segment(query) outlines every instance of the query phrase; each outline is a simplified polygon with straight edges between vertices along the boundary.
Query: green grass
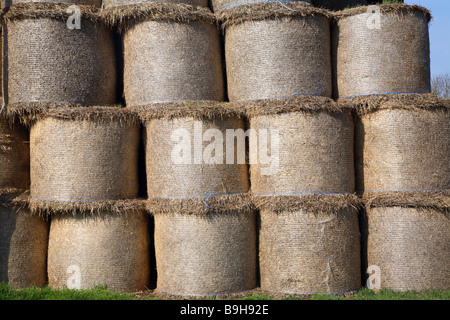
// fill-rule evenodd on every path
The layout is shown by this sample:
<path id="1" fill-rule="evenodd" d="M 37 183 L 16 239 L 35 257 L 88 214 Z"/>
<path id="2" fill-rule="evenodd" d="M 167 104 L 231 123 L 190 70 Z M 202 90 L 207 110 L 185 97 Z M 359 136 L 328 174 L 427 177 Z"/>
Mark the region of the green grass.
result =
<path id="1" fill-rule="evenodd" d="M 88 290 L 73 290 L 67 289 L 59 290 L 55 290 L 49 287 L 41 288 L 29 288 L 17 290 L 13 290 L 6 284 L 0 282 L 0 300 L 145 300 L 153 300 L 158 298 L 150 296 L 144 296 L 144 298 L 139 298 L 131 294 L 123 294 L 109 291 L 104 287 L 98 287 Z M 318 294 L 308 297 L 309 300 L 450 300 L 450 290 L 443 291 L 435 290 L 431 290 L 424 292 L 409 291 L 401 292 L 386 289 L 382 289 L 377 293 L 371 290 L 365 288 L 352 295 L 344 295 Z M 286 300 L 304 300 L 305 297 L 290 295 L 279 298 L 275 298 L 265 293 L 256 293 L 241 297 L 240 300 L 273 300 L 277 299 Z"/>

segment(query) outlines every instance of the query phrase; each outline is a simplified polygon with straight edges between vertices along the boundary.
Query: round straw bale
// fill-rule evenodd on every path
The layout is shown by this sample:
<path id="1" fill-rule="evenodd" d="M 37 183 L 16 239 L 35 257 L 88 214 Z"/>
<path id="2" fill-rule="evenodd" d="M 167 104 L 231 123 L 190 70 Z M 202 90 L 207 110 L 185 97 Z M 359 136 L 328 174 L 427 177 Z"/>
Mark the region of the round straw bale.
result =
<path id="1" fill-rule="evenodd" d="M 387 100 L 383 108 L 368 113 L 356 119 L 356 140 L 355 149 L 357 190 L 366 192 L 385 191 L 404 191 L 448 189 L 450 180 L 450 117 L 449 108 L 438 103 L 433 107 L 426 108 L 414 107 L 414 104 L 397 107 Z"/>
<path id="2" fill-rule="evenodd" d="M 81 111 L 79 118 L 67 119 L 50 114 L 32 124 L 30 137 L 31 149 L 31 195 L 33 199 L 64 201 L 93 201 L 127 199 L 136 197 L 138 193 L 138 183 L 137 170 L 140 133 L 139 124 L 131 121 L 124 114 L 122 119 L 108 119 L 108 111 L 103 107 L 103 116 L 90 118 Z M 112 114 L 122 112 L 114 108 L 110 108 Z"/>
<path id="3" fill-rule="evenodd" d="M 312 4 L 316 7 L 318 7 L 330 10 L 341 10 L 357 6 L 366 5 L 368 4 L 366 0 L 311 0 Z"/>
<path id="4" fill-rule="evenodd" d="M 172 119 L 156 119 L 146 122 L 146 151 L 147 173 L 147 186 L 149 198 L 174 198 L 193 199 L 212 196 L 243 194 L 249 190 L 248 170 L 245 157 L 245 125 L 244 120 L 234 116 L 227 116 L 210 119 L 197 119 L 193 117 L 186 116 Z M 236 132 L 238 138 L 233 137 Z"/>
<path id="5" fill-rule="evenodd" d="M 106 211 L 95 215 L 66 215 L 54 216 L 51 222 L 49 239 L 48 260 L 48 270 L 49 286 L 58 289 L 66 287 L 80 289 L 91 289 L 96 286 L 106 285 L 108 289 L 116 291 L 129 292 L 144 290 L 148 286 L 149 272 L 149 257 L 148 216 L 144 211 L 132 210 L 119 214 L 111 213 Z"/>
<path id="6" fill-rule="evenodd" d="M 301 110 L 301 105 L 295 106 L 280 113 L 265 114 L 262 107 L 260 115 L 254 112 L 250 117 L 250 153 L 251 191 L 254 196 L 277 196 L 331 193 L 354 193 L 353 121 L 350 111 L 333 112 L 333 102 L 324 102 L 321 109 L 313 111 Z M 271 107 L 275 111 L 277 105 L 282 106 L 283 101 L 272 100 Z"/>
<path id="7" fill-rule="evenodd" d="M 181 213 L 155 215 L 155 247 L 157 268 L 158 272 L 157 287 L 160 291 L 178 295 L 213 295 L 235 293 L 256 288 L 256 266 L 257 262 L 256 251 L 256 223 L 254 214 L 250 211 L 241 212 L 237 211 L 233 213 L 219 214 L 214 212 L 207 216 L 188 215 Z"/>
<path id="8" fill-rule="evenodd" d="M 0 195 L 6 192 L 10 189 L 27 190 L 30 184 L 30 156 L 29 135 L 26 129 L 19 124 L 10 122 L 7 117 L 3 113 L 0 117 Z"/>
<path id="9" fill-rule="evenodd" d="M 157 6 L 145 7 L 132 16 L 142 14 L 143 18 L 136 18 L 127 24 L 124 33 L 124 83 L 125 99 L 128 106 L 141 106 L 155 103 L 205 100 L 222 101 L 224 97 L 224 85 L 220 39 L 219 32 L 215 22 L 215 18 L 209 9 L 203 8 L 179 5 L 168 5 L 164 9 Z"/>
<path id="10" fill-rule="evenodd" d="M 450 218 L 448 208 L 439 210 L 433 209 L 398 207 L 375 207 L 368 210 L 362 224 L 363 243 L 368 256 L 364 258 L 366 266 L 378 266 L 380 270 L 379 275 L 381 288 L 387 288 L 397 290 L 415 290 L 419 291 L 433 289 L 446 290 L 450 288 L 449 268 L 450 254 Z"/>
<path id="11" fill-rule="evenodd" d="M 286 6 L 288 7 L 294 3 L 297 4 L 307 5 L 311 5 L 311 1 L 309 0 L 300 0 L 296 1 L 290 0 L 268 0 L 264 1 L 258 0 L 211 0 L 211 5 L 214 12 L 218 12 L 227 9 L 233 8 L 238 6 L 251 4 L 265 2 L 279 2 L 281 6 Z"/>
<path id="12" fill-rule="evenodd" d="M 287 97 L 299 95 L 315 95 L 331 97 L 332 91 L 332 86 L 330 50 L 330 33 L 329 16 L 324 10 L 299 4 L 289 4 L 293 11 L 272 3 L 256 4 L 239 6 L 228 10 L 224 10 L 221 16 L 225 30 L 225 53 L 229 101 L 240 101 L 258 99 Z"/>
<path id="13" fill-rule="evenodd" d="M 379 11 L 374 12 L 368 11 L 368 7 L 353 8 L 336 14 L 337 21 L 334 27 L 332 53 L 335 70 L 334 96 L 340 98 L 361 95 L 393 93 L 426 93 L 431 92 L 430 77 L 430 49 L 428 27 L 430 13 L 425 8 L 413 5 L 398 4 L 378 5 Z"/>
<path id="14" fill-rule="evenodd" d="M 49 227 L 48 222 L 37 216 L 31 215 L 28 209 L 14 206 L 9 203 L 5 202 L 5 197 L 0 200 L 0 282 L 4 282 L 9 284 L 11 288 L 16 289 L 28 287 L 43 287 L 46 283 L 47 274 L 46 265 L 48 237 L 48 231 Z"/>
<path id="15" fill-rule="evenodd" d="M 8 104 L 20 104 L 25 106 L 29 103 L 38 102 L 54 102 L 87 105 L 110 105 L 115 103 L 116 97 L 116 70 L 114 48 L 111 30 L 107 29 L 101 22 L 99 16 L 86 6 L 81 9 L 81 28 L 70 29 L 69 19 L 70 15 L 66 13 L 66 6 L 37 3 L 28 3 L 12 6 L 5 15 L 6 22 L 4 26 L 5 42 L 4 50 L 5 68 L 6 96 Z"/>
<path id="16" fill-rule="evenodd" d="M 360 255 L 360 238 L 357 211 L 350 208 L 337 211 L 330 211 L 304 210 L 298 207 L 287 211 L 277 213 L 269 210 L 261 210 L 260 217 L 261 221 L 259 249 L 261 281 L 261 288 L 270 291 L 297 294 L 332 293 L 339 293 L 360 288 L 361 284 Z"/>

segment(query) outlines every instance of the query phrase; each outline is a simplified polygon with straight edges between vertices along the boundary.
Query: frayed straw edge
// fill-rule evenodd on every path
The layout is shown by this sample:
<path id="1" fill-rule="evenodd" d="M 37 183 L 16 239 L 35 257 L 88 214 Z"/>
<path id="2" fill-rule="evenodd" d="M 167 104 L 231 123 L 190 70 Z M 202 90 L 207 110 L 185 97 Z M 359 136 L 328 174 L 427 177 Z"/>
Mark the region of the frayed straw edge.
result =
<path id="1" fill-rule="evenodd" d="M 127 108 L 121 108 L 117 106 L 85 106 L 76 104 L 64 103 L 46 103 L 32 102 L 30 103 L 18 103 L 7 105 L 7 113 L 9 117 L 17 119 L 24 125 L 29 126 L 34 122 L 48 118 L 73 121 L 119 121 L 120 123 L 133 124 L 139 124 L 139 116 Z"/>
<path id="2" fill-rule="evenodd" d="M 201 21 L 215 25 L 218 24 L 216 17 L 210 10 L 209 8 L 192 6 L 192 5 L 180 3 L 143 3 L 139 4 L 135 4 L 119 6 L 107 8 L 103 11 L 103 15 L 106 22 L 109 26 L 115 26 L 122 33 L 130 28 L 135 24 L 144 21 L 159 21 L 182 22 Z"/>
<path id="3" fill-rule="evenodd" d="M 231 26 L 251 21 L 271 20 L 288 19 L 299 18 L 311 16 L 318 16 L 323 17 L 329 20 L 333 17 L 332 13 L 327 10 L 311 6 L 304 3 L 290 3 L 285 5 L 291 9 L 290 11 L 276 2 L 271 2 L 269 3 L 257 3 L 247 4 L 224 10 L 218 13 L 216 13 L 221 24 L 223 30 Z"/>
<path id="4" fill-rule="evenodd" d="M 409 191 L 387 192 L 365 193 L 362 196 L 365 207 L 369 208 L 376 207 L 403 207 L 427 209 L 447 210 L 450 209 L 450 190 L 438 190 L 436 191 Z"/>
<path id="5" fill-rule="evenodd" d="M 410 14 L 417 12 L 422 13 L 426 17 L 428 22 L 430 22 L 432 18 L 431 12 L 423 6 L 415 5 L 410 5 L 402 3 L 395 4 L 380 4 L 375 6 L 380 7 L 380 11 L 382 14 L 393 13 L 400 14 L 402 19 L 405 13 Z M 356 7 L 334 12 L 333 15 L 333 20 L 338 21 L 343 18 L 361 14 L 367 13 L 369 6 L 359 6 L 361 7 Z"/>
<path id="6" fill-rule="evenodd" d="M 362 200 L 355 194 L 318 194 L 316 195 L 297 195 L 275 196 L 252 196 L 252 201 L 255 207 L 263 211 L 268 211 L 278 213 L 303 211 L 319 213 L 322 212 L 339 212 L 345 210 L 359 210 L 362 206 Z"/>
<path id="7" fill-rule="evenodd" d="M 210 216 L 216 214 L 240 214 L 245 212 L 254 211 L 254 208 L 251 201 L 251 197 L 246 193 L 241 194 L 219 195 L 217 196 L 200 198 L 178 199 L 156 198 L 150 199 L 146 201 L 146 207 L 149 212 L 154 215 L 161 214 L 181 214 L 199 216 Z"/>

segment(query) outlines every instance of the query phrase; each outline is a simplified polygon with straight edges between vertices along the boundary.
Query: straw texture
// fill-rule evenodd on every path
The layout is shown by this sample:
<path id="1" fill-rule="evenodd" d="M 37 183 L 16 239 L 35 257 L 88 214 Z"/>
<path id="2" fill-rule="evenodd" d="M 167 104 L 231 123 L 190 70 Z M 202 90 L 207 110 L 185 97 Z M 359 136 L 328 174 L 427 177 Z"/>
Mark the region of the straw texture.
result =
<path id="1" fill-rule="evenodd" d="M 243 135 L 245 129 L 243 119 L 231 116 L 221 118 L 198 120 L 191 117 L 176 118 L 171 120 L 157 119 L 146 122 L 146 151 L 147 173 L 147 185 L 149 198 L 200 198 L 218 195 L 246 193 L 249 189 L 248 171 L 245 159 L 245 147 L 239 152 L 238 141 L 230 151 L 234 157 L 233 163 L 227 161 L 227 130 L 237 131 L 241 130 Z M 238 163 L 240 158 L 244 158 L 242 163 Z"/>
<path id="2" fill-rule="evenodd" d="M 240 6 L 224 11 L 220 18 L 224 21 L 225 33 L 225 53 L 229 101 L 238 101 L 271 98 L 287 97 L 295 95 L 317 95 L 331 97 L 332 89 L 331 85 L 330 30 L 328 16 L 322 10 L 298 4 L 288 4 L 297 11 L 293 12 L 278 5 L 269 3 Z"/>
<path id="3" fill-rule="evenodd" d="M 30 163 L 30 152 L 28 132 L 22 126 L 17 123 L 13 123 L 6 117 L 2 114 L 0 118 L 0 195 L 7 192 L 8 189 L 25 190 L 29 188 L 30 180 Z"/>
<path id="4" fill-rule="evenodd" d="M 430 14 L 425 8 L 400 4 L 393 5 L 380 5 L 380 29 L 367 24 L 371 21 L 372 13 L 367 13 L 367 7 L 357 8 L 342 11 L 336 15 L 338 20 L 334 29 L 332 52 L 335 77 L 334 90 L 334 97 L 346 97 L 358 95 L 377 94 L 398 92 L 421 93 L 431 92 L 430 77 L 430 49 L 428 29 Z"/>
<path id="5" fill-rule="evenodd" d="M 357 289 L 361 286 L 360 257 L 360 238 L 357 212 L 353 209 L 325 212 L 312 212 L 298 208 L 293 211 L 276 213 L 268 210 L 261 210 L 260 217 L 261 221 L 259 246 L 261 282 L 261 288 L 270 291 L 297 294 L 328 293 L 337 293 Z"/>
<path id="6" fill-rule="evenodd" d="M 86 5 L 90 5 L 98 7 L 100 7 L 102 3 L 102 0 L 2 0 L 1 3 L 2 3 L 2 7 L 6 7 L 12 5 L 26 3 L 48 3 L 65 4 Z"/>
<path id="7" fill-rule="evenodd" d="M 149 272 L 149 263 L 148 216 L 144 211 L 131 211 L 120 214 L 112 214 L 107 212 L 94 216 L 71 215 L 57 216 L 52 219 L 50 230 L 48 258 L 48 268 L 49 286 L 59 289 L 71 283 L 76 275 L 69 272 L 71 268 L 79 268 L 79 289 L 90 289 L 97 285 L 106 285 L 108 289 L 116 291 L 129 292 L 144 290 L 148 286 Z"/>
<path id="8" fill-rule="evenodd" d="M 224 100 L 224 84 L 220 41 L 219 32 L 216 25 L 212 22 L 214 18 L 211 13 L 207 13 L 206 9 L 187 7 L 180 5 L 169 7 L 168 12 L 159 10 L 157 6 L 149 8 L 148 20 L 130 23 L 124 32 L 124 81 L 125 99 L 128 106 L 140 106 L 155 103 L 208 100 L 220 101 Z M 139 11 L 133 15 L 138 16 Z"/>
<path id="9" fill-rule="evenodd" d="M 105 200 L 128 199 L 136 197 L 138 193 L 137 165 L 138 161 L 139 125 L 135 123 L 129 123 L 111 120 L 107 118 L 91 120 L 71 120 L 49 117 L 36 122 L 31 129 L 31 194 L 32 198 L 43 200 L 59 200 L 63 201 L 78 200 L 94 200 L 98 201 Z"/>
<path id="10" fill-rule="evenodd" d="M 107 9 L 109 8 L 122 6 L 140 4 L 153 3 L 176 4 L 182 3 L 194 6 L 208 7 L 208 0 L 105 0 L 103 1 L 104 5 L 104 8 Z"/>
<path id="11" fill-rule="evenodd" d="M 250 126 L 259 136 L 250 136 L 251 190 L 254 196 L 276 196 L 330 193 L 354 193 L 353 129 L 353 121 L 350 112 L 331 113 L 324 110 L 313 112 L 291 112 L 278 114 L 255 116 L 250 119 Z M 267 140 L 260 134 L 263 130 L 267 131 Z M 278 138 L 274 135 L 278 130 Z"/>
<path id="12" fill-rule="evenodd" d="M 402 191 L 448 189 L 450 178 L 449 156 L 450 152 L 450 116 L 449 109 L 443 106 L 430 108 L 402 108 L 380 109 L 357 118 L 356 131 L 356 152 L 357 190 L 366 192 L 381 191 Z"/>
<path id="13" fill-rule="evenodd" d="M 11 196 L 8 201 L 4 197 L 0 199 L 0 282 L 4 282 L 9 284 L 11 288 L 16 289 L 27 287 L 43 287 L 46 283 L 46 263 L 49 226 L 48 222 L 36 216 L 31 215 L 27 209 L 11 205 Z"/>
<path id="14" fill-rule="evenodd" d="M 243 5 L 259 3 L 264 2 L 277 2 L 277 0 L 267 0 L 265 1 L 257 0 L 211 0 L 211 4 L 213 12 L 218 12 L 227 9 Z M 289 7 L 294 3 L 297 5 L 298 4 L 306 5 L 310 5 L 310 0 L 306 0 L 302 1 L 301 0 L 297 1 L 279 1 L 281 2 L 280 6 L 283 5 Z"/>
<path id="15" fill-rule="evenodd" d="M 156 260 L 158 273 L 157 288 L 162 291 L 179 295 L 208 295 L 234 293 L 252 289 L 256 287 L 256 223 L 254 214 L 249 211 L 229 213 L 230 214 L 217 214 L 212 212 L 210 216 L 202 217 L 180 213 L 155 215 L 155 244 Z"/>
<path id="16" fill-rule="evenodd" d="M 381 287 L 399 290 L 415 290 L 419 291 L 433 289 L 446 290 L 450 289 L 450 271 L 448 262 L 450 261 L 450 222 L 448 209 L 444 210 L 392 207 L 378 207 L 368 210 L 363 225 L 363 236 L 367 254 L 367 266 L 376 265 L 381 268 Z"/>
<path id="17" fill-rule="evenodd" d="M 51 102 L 62 102 L 85 105 L 109 105 L 115 103 L 116 95 L 116 71 L 114 49 L 111 31 L 100 23 L 98 15 L 83 7 L 82 12 L 81 29 L 70 30 L 66 24 L 68 16 L 65 11 L 67 6 L 37 3 L 11 6 L 5 17 L 7 22 L 4 28 L 5 38 L 5 45 L 4 64 L 8 66 L 5 77 L 8 103 Z"/>
<path id="18" fill-rule="evenodd" d="M 312 4 L 316 7 L 318 7 L 330 10 L 342 10 L 344 9 L 362 5 L 367 5 L 367 1 L 363 0 L 311 0 Z"/>

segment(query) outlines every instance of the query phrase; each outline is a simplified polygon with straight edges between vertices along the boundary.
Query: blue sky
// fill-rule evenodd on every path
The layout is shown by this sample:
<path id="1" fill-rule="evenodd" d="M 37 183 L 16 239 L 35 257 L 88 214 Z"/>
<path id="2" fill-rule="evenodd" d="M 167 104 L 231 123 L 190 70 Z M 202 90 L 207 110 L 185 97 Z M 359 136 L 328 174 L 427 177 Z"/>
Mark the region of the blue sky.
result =
<path id="1" fill-rule="evenodd" d="M 450 73 L 450 0 L 405 0 L 405 3 L 410 4 L 417 4 L 427 8 L 431 11 L 433 18 L 429 25 L 431 54 L 431 71 L 432 77 L 442 73 Z"/>

